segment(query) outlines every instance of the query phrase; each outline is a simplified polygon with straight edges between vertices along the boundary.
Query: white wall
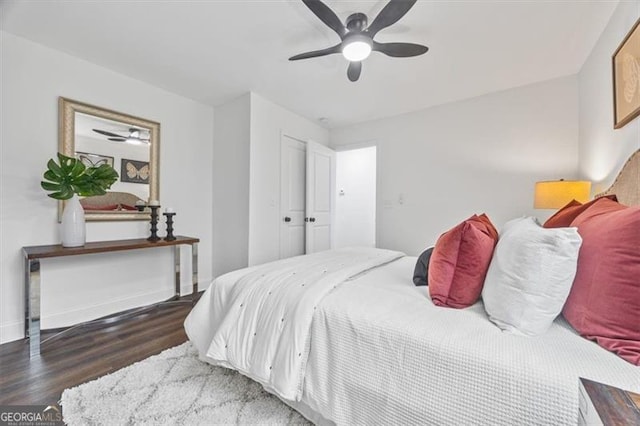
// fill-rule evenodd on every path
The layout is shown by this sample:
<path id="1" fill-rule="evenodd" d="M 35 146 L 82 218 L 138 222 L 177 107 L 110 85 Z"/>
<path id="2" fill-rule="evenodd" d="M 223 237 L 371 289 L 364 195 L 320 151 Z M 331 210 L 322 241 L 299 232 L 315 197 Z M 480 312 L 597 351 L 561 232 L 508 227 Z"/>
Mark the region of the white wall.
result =
<path id="1" fill-rule="evenodd" d="M 248 262 L 249 222 L 249 162 L 251 97 L 248 93 L 239 98 L 215 109 L 213 176 L 214 177 L 213 200 L 213 275 L 218 276 L 227 272 L 247 266 Z"/>
<path id="2" fill-rule="evenodd" d="M 1 187 L 0 320 L 0 342 L 22 338 L 24 307 L 22 246 L 59 243 L 56 201 L 47 197 L 39 184 L 48 159 L 55 156 L 58 145 L 58 95 L 149 119 L 161 123 L 160 200 L 165 206 L 171 204 L 176 210 L 176 233 L 200 238 L 199 271 L 201 287 L 206 287 L 211 277 L 212 193 L 212 167 L 213 111 L 210 107 L 4 32 L 0 32 L 1 72 Z M 170 249 L 148 250 L 42 261 L 43 322 L 45 326 L 56 327 L 163 299 L 173 293 L 172 258 Z M 94 222 L 87 225 L 87 241 L 144 237 L 148 235 L 148 222 Z M 189 267 L 184 270 L 183 292 L 189 291 Z M 181 255 L 188 260 L 189 250 L 185 249 Z"/>
<path id="3" fill-rule="evenodd" d="M 362 246 L 375 247 L 376 237 L 375 233 L 376 229 L 376 146 L 346 150 L 336 152 L 336 188 L 335 234 L 334 248 L 354 246 Z"/>
<path id="4" fill-rule="evenodd" d="M 378 143 L 377 247 L 396 249 L 416 256 L 424 248 L 434 243 L 440 234 L 474 213 L 486 212 L 497 227 L 512 218 L 525 214 L 547 217 L 548 211 L 533 210 L 533 190 L 535 181 L 562 178 L 575 178 L 577 174 L 578 102 L 577 76 L 571 76 L 427 109 L 420 111 L 332 131 L 331 138 L 334 146 L 370 141 Z"/>
<path id="5" fill-rule="evenodd" d="M 251 92 L 250 195 L 249 231 L 249 253 L 248 258 L 249 266 L 279 259 L 280 218 L 280 152 L 281 134 L 283 133 L 300 140 L 312 140 L 323 145 L 329 145 L 329 131 L 313 122 L 281 107 L 256 94 Z"/>
<path id="6" fill-rule="evenodd" d="M 636 150 L 640 148 L 640 116 L 620 129 L 613 130 L 613 90 L 611 60 L 612 55 L 640 15 L 640 0 L 620 2 L 599 40 L 579 73 L 580 100 L 579 105 L 579 168 L 581 177 L 593 181 L 592 191 L 597 193 L 605 189 L 610 185 L 628 157 Z"/>

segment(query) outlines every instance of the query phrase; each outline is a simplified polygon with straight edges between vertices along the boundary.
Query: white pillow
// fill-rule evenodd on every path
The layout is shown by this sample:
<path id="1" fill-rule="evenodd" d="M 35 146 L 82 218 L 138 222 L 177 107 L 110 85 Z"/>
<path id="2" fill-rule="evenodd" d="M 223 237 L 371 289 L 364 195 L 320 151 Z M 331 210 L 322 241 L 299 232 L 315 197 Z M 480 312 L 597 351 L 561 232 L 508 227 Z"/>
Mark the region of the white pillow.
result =
<path id="1" fill-rule="evenodd" d="M 485 308 L 490 320 L 503 330 L 516 334 L 533 336 L 545 333 L 560 312 L 568 296 L 576 273 L 578 253 L 582 240 L 576 228 L 543 228 L 534 217 L 523 217 L 507 222 L 501 231 L 485 281 L 482 296 Z"/>

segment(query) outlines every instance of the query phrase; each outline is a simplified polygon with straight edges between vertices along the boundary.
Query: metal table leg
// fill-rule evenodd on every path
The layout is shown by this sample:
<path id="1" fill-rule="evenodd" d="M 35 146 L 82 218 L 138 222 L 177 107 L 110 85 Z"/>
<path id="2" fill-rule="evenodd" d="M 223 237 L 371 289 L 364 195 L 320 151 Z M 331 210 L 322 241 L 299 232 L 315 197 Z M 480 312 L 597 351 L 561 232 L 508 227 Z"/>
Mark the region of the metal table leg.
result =
<path id="1" fill-rule="evenodd" d="M 174 248 L 174 260 L 175 282 L 174 297 L 176 300 L 180 298 L 181 292 L 181 268 L 180 249 L 180 245 L 176 245 Z"/>
<path id="2" fill-rule="evenodd" d="M 192 302 L 195 302 L 197 296 L 198 290 L 198 243 L 194 243 L 191 245 L 192 251 L 192 284 L 193 288 L 192 297 Z"/>
<path id="3" fill-rule="evenodd" d="M 40 277 L 40 261 L 37 259 L 25 259 L 25 336 L 29 338 L 30 350 L 30 357 L 35 357 L 40 355 L 40 345 L 41 341 L 40 328 L 40 312 L 41 308 L 40 299 L 41 294 Z"/>

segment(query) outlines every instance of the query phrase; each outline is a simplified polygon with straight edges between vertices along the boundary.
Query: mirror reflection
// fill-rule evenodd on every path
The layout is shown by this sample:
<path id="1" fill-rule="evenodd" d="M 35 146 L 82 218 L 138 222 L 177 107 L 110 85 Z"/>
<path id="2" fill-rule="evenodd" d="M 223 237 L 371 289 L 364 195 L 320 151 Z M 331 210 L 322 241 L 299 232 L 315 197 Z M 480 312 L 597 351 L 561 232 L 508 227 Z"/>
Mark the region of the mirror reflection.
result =
<path id="1" fill-rule="evenodd" d="M 136 202 L 149 200 L 150 156 L 150 129 L 122 122 L 97 117 L 82 113 L 75 112 L 75 156 L 87 166 L 98 166 L 102 164 L 107 164 L 113 167 L 120 175 L 119 180 L 114 183 L 106 195 L 83 198 L 81 202 L 85 210 L 100 211 L 136 211 Z"/>
<path id="2" fill-rule="evenodd" d="M 149 218 L 149 211 L 139 212 L 135 204 L 146 203 L 151 200 L 159 200 L 158 169 L 159 135 L 159 123 L 60 97 L 60 152 L 68 156 L 74 156 L 83 162 L 87 167 L 108 164 L 118 172 L 119 178 L 104 195 L 80 198 L 87 220 L 145 220 Z M 61 201 L 59 211 L 61 215 L 64 205 Z"/>

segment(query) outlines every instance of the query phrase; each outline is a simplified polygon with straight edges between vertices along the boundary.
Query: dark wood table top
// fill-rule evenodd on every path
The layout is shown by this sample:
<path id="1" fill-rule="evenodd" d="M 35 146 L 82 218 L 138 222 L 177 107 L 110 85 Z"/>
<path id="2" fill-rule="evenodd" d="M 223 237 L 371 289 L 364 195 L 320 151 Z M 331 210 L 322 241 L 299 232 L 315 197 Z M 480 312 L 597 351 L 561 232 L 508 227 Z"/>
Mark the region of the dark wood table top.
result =
<path id="1" fill-rule="evenodd" d="M 117 251 L 151 248 L 172 246 L 198 243 L 200 239 L 186 236 L 176 236 L 176 240 L 170 241 L 160 240 L 155 242 L 151 242 L 144 238 L 136 239 L 88 242 L 84 246 L 76 247 L 64 247 L 60 244 L 22 247 L 26 258 L 31 260 L 35 259 L 68 256 Z"/>
<path id="2" fill-rule="evenodd" d="M 611 386 L 586 379 L 580 378 L 582 383 L 602 421 L 605 426 L 612 425 L 622 426 L 623 425 L 640 425 L 640 395 Z"/>

